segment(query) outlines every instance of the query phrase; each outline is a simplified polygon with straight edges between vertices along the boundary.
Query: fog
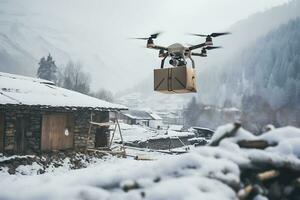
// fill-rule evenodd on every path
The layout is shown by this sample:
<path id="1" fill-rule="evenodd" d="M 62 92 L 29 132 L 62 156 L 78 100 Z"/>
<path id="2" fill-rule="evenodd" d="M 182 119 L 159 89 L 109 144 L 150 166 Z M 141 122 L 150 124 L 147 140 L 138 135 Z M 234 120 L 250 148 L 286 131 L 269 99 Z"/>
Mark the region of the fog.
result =
<path id="1" fill-rule="evenodd" d="M 237 0 L 193 0 L 183 1 L 166 0 L 162 1 L 156 0 L 149 1 L 133 0 L 116 0 L 104 1 L 92 0 L 88 1 L 78 0 L 18 0 L 0 0 L 0 32 L 7 35 L 12 41 L 18 41 L 18 45 L 35 59 L 36 63 L 41 57 L 51 53 L 59 66 L 63 66 L 70 59 L 81 62 L 85 70 L 91 74 L 93 90 L 104 87 L 115 92 L 130 88 L 152 75 L 153 68 L 157 68 L 160 63 L 157 51 L 146 49 L 144 41 L 138 41 L 127 39 L 131 37 L 144 37 L 156 31 L 165 32 L 155 41 L 161 45 L 168 45 L 175 42 L 185 43 L 198 43 L 204 41 L 200 38 L 196 38 L 185 34 L 190 32 L 199 33 L 209 33 L 215 31 L 227 31 L 231 25 L 253 14 L 287 2 L 289 0 L 246 0 L 242 2 Z M 33 72 L 37 67 L 31 66 Z M 205 63 L 200 65 L 205 68 Z M 197 63 L 203 60 L 197 59 Z"/>

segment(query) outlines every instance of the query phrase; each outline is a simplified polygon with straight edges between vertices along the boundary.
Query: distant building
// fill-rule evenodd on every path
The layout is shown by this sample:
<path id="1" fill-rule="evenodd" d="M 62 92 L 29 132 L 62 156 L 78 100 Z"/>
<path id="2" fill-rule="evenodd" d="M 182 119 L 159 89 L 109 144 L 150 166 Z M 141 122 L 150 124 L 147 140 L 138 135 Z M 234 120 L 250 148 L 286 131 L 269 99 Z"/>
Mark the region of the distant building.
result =
<path id="1" fill-rule="evenodd" d="M 155 128 L 158 129 L 162 127 L 163 125 L 162 118 L 158 115 L 155 113 L 146 111 L 138 110 L 125 110 L 127 111 L 122 111 L 120 114 L 119 119 L 123 121 L 124 123 L 132 125 L 136 125 L 138 124 L 147 126 L 151 128 Z"/>
<path id="2" fill-rule="evenodd" d="M 183 117 L 182 114 L 182 110 L 174 110 L 168 111 L 170 110 L 163 111 L 165 110 L 159 110 L 161 111 L 157 111 L 157 113 L 160 117 L 161 116 L 163 123 L 167 125 L 173 125 L 171 124 L 178 125 L 183 125 L 184 123 Z"/>
<path id="3" fill-rule="evenodd" d="M 53 82 L 41 79 L 32 78 L 4 73 L 0 73 L 0 152 L 20 154 L 27 153 L 38 153 L 44 151 L 48 151 L 70 149 L 93 148 L 107 144 L 109 132 L 107 127 L 90 126 L 91 117 L 96 122 L 109 122 L 109 111 L 115 111 L 126 110 L 126 107 L 101 100 L 73 91 L 55 86 Z"/>
<path id="4" fill-rule="evenodd" d="M 214 131 L 208 128 L 202 127 L 192 127 L 188 130 L 191 132 L 194 132 L 196 137 L 203 137 L 207 139 L 209 139 L 213 136 L 214 132 Z"/>

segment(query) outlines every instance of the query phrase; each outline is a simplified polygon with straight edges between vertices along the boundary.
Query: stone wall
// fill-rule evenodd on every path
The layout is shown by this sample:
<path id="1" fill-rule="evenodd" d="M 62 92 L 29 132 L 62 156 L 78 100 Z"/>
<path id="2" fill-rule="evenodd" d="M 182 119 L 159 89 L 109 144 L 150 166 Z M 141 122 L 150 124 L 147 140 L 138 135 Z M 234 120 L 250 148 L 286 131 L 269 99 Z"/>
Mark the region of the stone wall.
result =
<path id="1" fill-rule="evenodd" d="M 39 152 L 40 148 L 40 144 L 41 136 L 40 132 L 41 128 L 41 121 L 42 115 L 41 113 L 37 113 L 33 111 L 27 110 L 15 110 L 11 109 L 13 110 L 6 110 L 4 119 L 4 151 L 7 152 L 15 152 L 19 151 L 19 150 L 16 144 L 17 137 L 16 134 L 18 126 L 18 120 L 23 120 L 24 132 L 24 136 L 23 140 L 24 142 L 24 153 L 35 153 Z"/>
<path id="2" fill-rule="evenodd" d="M 74 120 L 74 148 L 77 149 L 81 149 L 86 147 L 89 148 L 94 148 L 95 146 L 95 139 L 96 129 L 99 128 L 97 125 L 94 125 L 90 126 L 91 116 L 91 111 L 87 112 L 79 112 L 75 113 Z M 109 120 L 109 112 L 105 112 L 96 111 L 92 112 L 92 120 L 95 122 L 108 122 Z M 90 130 L 90 134 L 88 134 L 89 132 L 89 128 Z"/>
<path id="3" fill-rule="evenodd" d="M 14 112 L 6 112 L 4 118 L 4 141 L 3 139 L 4 145 L 4 151 L 13 151 L 15 146 L 15 142 L 16 124 L 16 113 Z"/>
<path id="4" fill-rule="evenodd" d="M 179 137 L 180 139 L 174 137 L 158 138 L 154 139 L 150 139 L 146 141 L 139 142 L 133 143 L 126 143 L 126 145 L 131 146 L 142 148 L 156 149 L 159 150 L 166 150 L 180 147 L 185 146 L 181 143 L 183 142 L 186 145 L 190 145 L 190 142 L 187 140 L 193 137 L 195 136 L 185 136 L 183 137 Z"/>

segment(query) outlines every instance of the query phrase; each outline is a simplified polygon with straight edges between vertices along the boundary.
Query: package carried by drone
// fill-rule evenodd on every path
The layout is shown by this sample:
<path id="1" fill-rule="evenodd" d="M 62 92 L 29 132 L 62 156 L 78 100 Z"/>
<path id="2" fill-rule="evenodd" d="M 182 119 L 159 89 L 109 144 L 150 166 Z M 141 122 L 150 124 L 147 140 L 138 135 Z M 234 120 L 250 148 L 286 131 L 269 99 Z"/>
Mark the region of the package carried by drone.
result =
<path id="1" fill-rule="evenodd" d="M 196 88 L 196 84 L 195 69 L 190 67 L 182 66 L 178 67 L 177 67 L 158 69 L 154 69 L 154 90 L 158 92 L 167 93 L 193 93 L 197 92 Z"/>

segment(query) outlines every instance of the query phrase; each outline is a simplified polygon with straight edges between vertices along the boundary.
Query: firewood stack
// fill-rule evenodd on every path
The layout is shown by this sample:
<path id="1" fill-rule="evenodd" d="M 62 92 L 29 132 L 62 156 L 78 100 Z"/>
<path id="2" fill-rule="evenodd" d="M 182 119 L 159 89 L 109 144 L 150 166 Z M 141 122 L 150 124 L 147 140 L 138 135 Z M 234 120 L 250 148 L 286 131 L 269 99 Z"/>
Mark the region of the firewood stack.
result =
<path id="1" fill-rule="evenodd" d="M 239 187 L 234 189 L 237 193 L 238 199 L 245 200 L 263 200 L 267 199 L 272 200 L 300 200 L 300 169 L 299 164 L 295 163 L 295 164 L 288 161 L 279 164 L 274 162 L 267 159 L 259 159 L 255 158 L 251 160 L 252 167 L 240 166 L 241 175 L 240 176 L 240 183 Z M 265 140 L 260 139 L 256 139 L 246 140 L 245 139 L 236 141 L 236 143 L 241 149 L 254 150 L 260 150 L 265 151 L 265 149 L 269 147 L 273 147 L 277 145 L 276 143 L 271 143 Z M 239 123 L 234 123 L 233 129 L 230 131 L 228 131 L 220 137 L 208 144 L 210 146 L 218 146 L 223 139 L 227 138 L 234 137 L 242 125 Z"/>

